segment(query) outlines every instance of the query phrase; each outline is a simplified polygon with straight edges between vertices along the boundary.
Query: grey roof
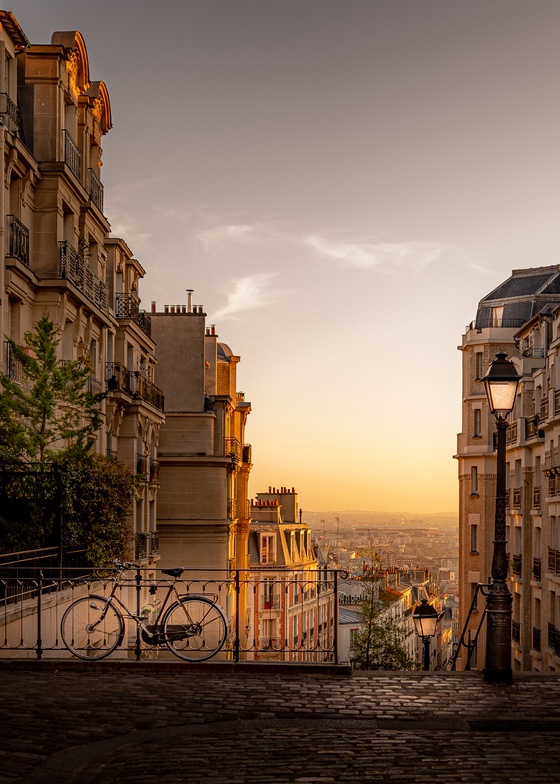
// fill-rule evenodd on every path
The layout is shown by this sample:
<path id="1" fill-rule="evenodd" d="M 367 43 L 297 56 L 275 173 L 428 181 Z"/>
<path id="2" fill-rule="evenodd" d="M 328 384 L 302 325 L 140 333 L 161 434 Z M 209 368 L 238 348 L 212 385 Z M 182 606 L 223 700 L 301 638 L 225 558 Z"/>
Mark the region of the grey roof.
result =
<path id="1" fill-rule="evenodd" d="M 343 624 L 360 623 L 362 616 L 360 610 L 354 610 L 344 606 L 339 606 L 338 612 L 339 624 Z"/>
<path id="2" fill-rule="evenodd" d="M 492 318 L 492 308 L 503 305 L 503 314 L 500 326 L 511 328 L 519 328 L 539 313 L 550 312 L 550 305 L 560 303 L 560 264 L 547 267 L 541 267 L 532 269 L 514 270 L 509 278 L 480 300 L 475 324 L 476 328 L 494 326 Z"/>

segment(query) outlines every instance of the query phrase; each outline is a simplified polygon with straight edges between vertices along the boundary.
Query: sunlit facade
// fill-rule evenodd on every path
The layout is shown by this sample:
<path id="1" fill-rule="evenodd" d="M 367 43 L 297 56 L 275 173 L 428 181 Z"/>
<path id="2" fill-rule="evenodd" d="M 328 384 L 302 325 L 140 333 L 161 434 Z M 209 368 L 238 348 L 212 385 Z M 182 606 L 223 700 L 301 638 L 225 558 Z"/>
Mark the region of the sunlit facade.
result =
<path id="1" fill-rule="evenodd" d="M 467 329 L 460 348 L 463 355 L 463 426 L 458 438 L 459 489 L 460 495 L 459 634 L 464 627 L 470 610 L 471 616 L 464 639 L 473 641 L 484 611 L 484 598 L 479 593 L 476 605 L 472 604 L 477 584 L 488 582 L 491 572 L 495 508 L 496 456 L 494 445 L 495 421 L 489 412 L 482 379 L 498 351 L 507 352 L 522 376 L 507 435 L 507 549 L 509 560 L 509 586 L 513 599 L 512 633 L 514 670 L 560 671 L 560 479 L 560 456 L 560 265 L 513 271 L 511 277 L 480 302 L 476 318 Z M 481 632 L 471 666 L 483 668 L 485 634 Z M 461 647 L 458 668 L 466 666 L 467 650 Z"/>

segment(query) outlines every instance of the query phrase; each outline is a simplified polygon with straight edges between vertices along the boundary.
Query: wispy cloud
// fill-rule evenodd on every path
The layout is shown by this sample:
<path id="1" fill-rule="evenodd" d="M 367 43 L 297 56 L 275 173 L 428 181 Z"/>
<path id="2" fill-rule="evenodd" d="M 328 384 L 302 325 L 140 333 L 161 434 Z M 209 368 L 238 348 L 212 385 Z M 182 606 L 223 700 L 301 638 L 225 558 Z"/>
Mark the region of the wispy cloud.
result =
<path id="1" fill-rule="evenodd" d="M 202 231 L 197 232 L 197 236 L 202 243 L 206 251 L 211 252 L 219 249 L 226 245 L 239 244 L 254 240 L 262 233 L 260 224 L 240 223 L 230 223 Z"/>
<path id="2" fill-rule="evenodd" d="M 349 267 L 365 269 L 375 269 L 385 272 L 392 272 L 402 270 L 421 270 L 439 258 L 445 248 L 442 244 L 426 242 L 412 241 L 397 243 L 377 243 L 354 241 L 340 241 L 332 240 L 322 235 L 315 234 L 303 237 L 303 244 L 320 254 L 336 260 Z"/>
<path id="3" fill-rule="evenodd" d="M 227 298 L 227 303 L 210 317 L 212 321 L 222 320 L 235 318 L 238 314 L 268 305 L 273 300 L 273 295 L 269 288 L 272 279 L 276 277 L 276 272 L 266 272 L 244 277 L 230 282 L 229 287 L 230 291 Z"/>

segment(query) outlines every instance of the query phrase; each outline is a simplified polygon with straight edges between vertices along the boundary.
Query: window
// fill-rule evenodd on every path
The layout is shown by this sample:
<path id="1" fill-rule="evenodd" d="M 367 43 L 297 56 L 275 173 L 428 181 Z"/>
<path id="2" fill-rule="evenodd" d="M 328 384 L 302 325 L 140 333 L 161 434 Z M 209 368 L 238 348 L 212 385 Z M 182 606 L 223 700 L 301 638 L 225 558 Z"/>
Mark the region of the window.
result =
<path id="1" fill-rule="evenodd" d="M 271 564 L 275 563 L 276 557 L 276 535 L 262 534 L 261 537 L 261 564 Z"/>
<path id="2" fill-rule="evenodd" d="M 481 408 L 475 408 L 473 412 L 474 418 L 473 431 L 473 435 L 476 439 L 481 437 L 481 420 L 482 422 L 481 413 Z"/>
<path id="3" fill-rule="evenodd" d="M 475 352 L 475 375 L 476 379 L 482 379 L 484 375 L 483 362 L 483 352 Z"/>
<path id="4" fill-rule="evenodd" d="M 478 468 L 474 465 L 471 469 L 471 494 L 478 494 Z"/>
<path id="5" fill-rule="evenodd" d="M 504 306 L 498 306 L 496 307 L 492 307 L 491 309 L 492 327 L 501 327 L 503 323 L 503 318 Z"/>
<path id="6" fill-rule="evenodd" d="M 471 553 L 478 553 L 478 525 L 474 524 L 470 525 L 471 533 Z"/>

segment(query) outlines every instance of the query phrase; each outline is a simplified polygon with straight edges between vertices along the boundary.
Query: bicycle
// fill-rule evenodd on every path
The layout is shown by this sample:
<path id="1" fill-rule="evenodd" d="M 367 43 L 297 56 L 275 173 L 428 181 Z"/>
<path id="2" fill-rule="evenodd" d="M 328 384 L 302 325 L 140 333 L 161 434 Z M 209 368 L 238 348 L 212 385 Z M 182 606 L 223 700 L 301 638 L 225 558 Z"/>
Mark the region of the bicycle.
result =
<path id="1" fill-rule="evenodd" d="M 140 613 L 131 611 L 115 592 L 123 582 L 125 570 L 136 569 L 138 584 L 140 568 L 137 564 L 115 560 L 114 565 L 116 572 L 110 594 L 106 596 L 95 594 L 82 597 L 72 602 L 63 615 L 60 628 L 62 640 L 70 652 L 79 658 L 87 660 L 97 660 L 107 657 L 122 643 L 125 633 L 125 619 L 135 622 L 142 641 L 146 646 L 167 647 L 175 656 L 190 662 L 204 661 L 216 655 L 224 645 L 227 635 L 227 622 L 223 611 L 216 601 L 218 596 L 210 594 L 180 594 L 174 586 L 185 570 L 180 567 L 161 570 L 163 574 L 173 578 L 163 602 L 156 600 L 154 606 L 149 605 Z M 150 585 L 150 592 L 154 597 L 159 586 Z M 172 593 L 176 599 L 169 604 Z M 155 615 L 153 623 L 150 616 Z"/>

